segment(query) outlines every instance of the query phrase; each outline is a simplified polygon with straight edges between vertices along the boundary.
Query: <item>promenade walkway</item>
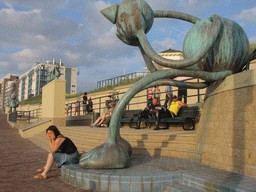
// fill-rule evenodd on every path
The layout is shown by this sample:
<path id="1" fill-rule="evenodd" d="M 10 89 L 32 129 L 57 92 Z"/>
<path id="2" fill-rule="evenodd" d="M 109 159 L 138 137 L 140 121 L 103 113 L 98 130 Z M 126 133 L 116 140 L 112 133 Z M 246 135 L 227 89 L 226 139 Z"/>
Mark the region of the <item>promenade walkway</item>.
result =
<path id="1" fill-rule="evenodd" d="M 7 192 L 92 192 L 92 190 L 87 190 L 74 187 L 64 182 L 61 178 L 61 170 L 54 166 L 52 170 L 49 173 L 49 179 L 45 180 L 37 180 L 32 177 L 37 174 L 36 170 L 44 166 L 48 153 L 44 150 L 26 139 L 22 139 L 19 134 L 17 129 L 13 129 L 7 122 L 6 115 L 0 114 L 0 180 L 0 191 Z"/>
<path id="2" fill-rule="evenodd" d="M 0 128 L 1 132 L 0 137 L 0 192 L 53 192 L 93 192 L 94 190 L 101 191 L 126 191 L 130 192 L 149 191 L 155 191 L 159 192 L 166 188 L 166 191 L 209 191 L 213 192 L 222 191 L 256 192 L 256 178 L 237 173 L 216 169 L 201 164 L 195 161 L 177 158 L 153 156 L 133 155 L 131 158 L 131 165 L 128 169 L 105 170 L 83 170 L 79 169 L 78 165 L 69 165 L 63 166 L 62 171 L 55 166 L 49 173 L 47 180 L 37 180 L 32 177 L 37 174 L 36 170 L 44 166 L 47 156 L 47 151 L 38 146 L 26 139 L 21 138 L 17 129 L 12 128 L 8 123 L 6 119 L 6 115 L 0 114 Z M 78 188 L 68 184 L 63 181 L 60 174 L 68 182 L 73 183 L 85 189 Z"/>

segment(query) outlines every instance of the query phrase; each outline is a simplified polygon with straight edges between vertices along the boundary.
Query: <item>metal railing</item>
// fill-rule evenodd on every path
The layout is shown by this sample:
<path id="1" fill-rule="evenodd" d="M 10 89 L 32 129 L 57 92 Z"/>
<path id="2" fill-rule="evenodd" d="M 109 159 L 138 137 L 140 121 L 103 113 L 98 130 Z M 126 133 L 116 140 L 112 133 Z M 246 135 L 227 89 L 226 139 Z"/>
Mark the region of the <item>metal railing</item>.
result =
<path id="1" fill-rule="evenodd" d="M 118 101 L 122 96 L 125 92 L 117 92 L 119 93 L 115 96 L 119 98 L 116 100 L 113 97 L 113 92 L 110 92 L 109 95 L 98 97 L 92 98 L 93 104 L 93 111 L 101 114 L 107 111 L 108 109 L 108 105 L 111 101 Z M 129 110 L 139 106 L 141 106 L 141 110 L 147 106 L 147 102 L 148 94 L 147 96 L 147 91 L 146 89 L 146 94 L 137 94 L 127 105 L 125 110 Z M 173 95 L 179 96 L 178 95 L 178 91 L 181 90 L 188 89 L 187 100 L 191 99 L 192 101 L 193 99 L 193 103 L 201 102 L 202 98 L 205 94 L 204 92 L 202 93 L 201 94 L 200 89 L 194 89 L 193 88 L 194 92 L 188 91 L 193 89 L 190 89 L 185 88 L 183 89 L 178 89 L 178 87 L 173 87 L 173 92 L 172 90 Z M 79 101 L 79 106 L 76 110 L 76 106 L 75 108 L 77 102 L 69 103 L 68 104 L 71 108 L 68 114 L 66 115 L 71 116 L 83 115 L 83 106 L 82 101 Z M 163 105 L 165 101 L 166 97 L 165 95 L 166 95 L 165 91 L 161 91 L 160 94 L 160 101 L 161 105 Z M 191 81 L 191 80 L 199 82 L 199 79 L 193 78 L 189 78 L 191 79 L 186 79 L 186 81 Z M 134 101 L 138 100 L 141 102 L 136 102 Z"/>
<path id="2" fill-rule="evenodd" d="M 108 85 L 114 85 L 119 83 L 123 81 L 135 79 L 135 78 L 140 77 L 146 76 L 146 75 L 150 73 L 147 72 L 136 72 L 132 73 L 116 77 L 100 81 L 97 82 L 97 88 L 102 88 Z"/>
<path id="3" fill-rule="evenodd" d="M 32 119 L 35 119 L 41 116 L 41 108 L 39 108 L 34 110 L 28 111 L 17 111 L 17 118 L 26 118 L 28 123 L 30 123 L 31 118 Z"/>

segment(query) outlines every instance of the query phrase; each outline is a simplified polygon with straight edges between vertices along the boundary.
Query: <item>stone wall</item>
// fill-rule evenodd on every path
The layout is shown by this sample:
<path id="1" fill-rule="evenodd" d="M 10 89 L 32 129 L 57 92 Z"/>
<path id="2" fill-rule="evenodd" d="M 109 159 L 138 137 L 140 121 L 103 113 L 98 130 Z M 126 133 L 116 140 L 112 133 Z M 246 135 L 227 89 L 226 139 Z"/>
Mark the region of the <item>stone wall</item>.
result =
<path id="1" fill-rule="evenodd" d="M 247 71 L 227 77 L 224 81 L 215 84 L 208 88 L 206 97 L 198 128 L 198 149 L 201 154 L 201 162 L 217 168 L 243 173 L 252 176 L 256 177 L 256 85 L 256 69 Z"/>

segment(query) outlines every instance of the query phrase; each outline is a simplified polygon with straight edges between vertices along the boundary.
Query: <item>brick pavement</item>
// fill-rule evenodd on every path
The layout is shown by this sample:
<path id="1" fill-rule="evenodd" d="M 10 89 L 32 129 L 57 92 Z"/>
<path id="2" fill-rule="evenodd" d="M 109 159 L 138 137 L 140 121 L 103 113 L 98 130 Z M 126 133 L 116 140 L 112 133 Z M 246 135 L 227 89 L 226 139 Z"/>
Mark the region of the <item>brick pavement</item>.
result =
<path id="1" fill-rule="evenodd" d="M 20 137 L 18 130 L 13 128 L 8 124 L 6 115 L 0 113 L 0 128 L 1 132 L 0 137 L 0 191 L 9 192 L 17 191 L 18 192 L 45 192 L 85 192 L 92 192 L 92 190 L 87 190 L 74 187 L 62 181 L 60 169 L 59 169 L 54 165 L 53 169 L 48 173 L 49 178 L 46 180 L 37 180 L 32 177 L 37 174 L 36 170 L 44 166 L 48 153 L 28 140 Z"/>

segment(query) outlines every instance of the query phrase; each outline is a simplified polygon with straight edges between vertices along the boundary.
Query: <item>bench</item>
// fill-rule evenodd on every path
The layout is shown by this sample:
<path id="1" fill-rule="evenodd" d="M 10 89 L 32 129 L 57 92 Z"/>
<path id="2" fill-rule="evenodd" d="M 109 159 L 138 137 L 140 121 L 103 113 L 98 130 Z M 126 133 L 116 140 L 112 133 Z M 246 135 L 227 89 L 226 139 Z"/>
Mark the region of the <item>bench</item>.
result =
<path id="1" fill-rule="evenodd" d="M 169 127 L 169 124 L 174 123 L 181 123 L 184 130 L 194 130 L 195 128 L 195 120 L 198 114 L 198 112 L 199 108 L 196 106 L 192 107 L 187 107 L 181 108 L 177 116 L 177 117 L 172 118 L 170 117 L 166 118 L 162 118 L 160 121 L 160 123 L 166 123 L 166 129 L 170 128 Z M 143 118 L 142 117 L 141 122 L 145 122 L 146 125 L 151 123 L 155 123 L 157 119 L 155 118 Z M 186 123 L 190 123 L 192 125 L 192 129 L 185 128 L 184 124 Z M 133 121 L 138 121 L 138 119 L 133 119 Z"/>
<path id="2" fill-rule="evenodd" d="M 122 117 L 121 122 L 122 126 L 124 123 L 128 123 L 130 128 L 136 128 L 138 120 L 138 118 L 137 113 L 138 115 L 141 111 L 142 112 L 141 108 L 140 110 L 126 110 L 124 111 Z"/>

